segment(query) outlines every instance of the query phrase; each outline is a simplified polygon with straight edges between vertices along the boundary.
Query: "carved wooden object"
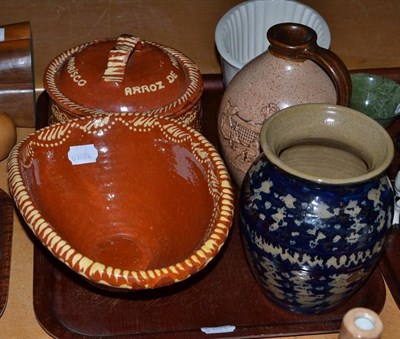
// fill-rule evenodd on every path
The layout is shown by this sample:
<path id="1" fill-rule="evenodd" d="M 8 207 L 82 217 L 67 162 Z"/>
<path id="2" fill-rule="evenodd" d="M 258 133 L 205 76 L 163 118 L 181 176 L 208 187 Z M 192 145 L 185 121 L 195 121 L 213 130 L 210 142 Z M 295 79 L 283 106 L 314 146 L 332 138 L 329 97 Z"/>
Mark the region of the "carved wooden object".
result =
<path id="1" fill-rule="evenodd" d="M 31 33 L 29 21 L 6 25 L 0 25 L 3 38 L 0 42 L 0 110 L 6 113 L 12 117 L 16 126 L 23 127 L 34 127 L 35 123 L 35 104 L 34 85 L 32 65 L 32 54 Z"/>

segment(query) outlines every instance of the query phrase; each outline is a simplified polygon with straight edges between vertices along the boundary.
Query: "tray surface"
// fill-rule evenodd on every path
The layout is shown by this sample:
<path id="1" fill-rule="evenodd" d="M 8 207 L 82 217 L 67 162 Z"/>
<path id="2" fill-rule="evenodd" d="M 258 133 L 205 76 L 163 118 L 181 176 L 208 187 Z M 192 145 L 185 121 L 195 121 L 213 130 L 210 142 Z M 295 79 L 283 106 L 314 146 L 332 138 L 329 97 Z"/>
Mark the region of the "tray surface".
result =
<path id="1" fill-rule="evenodd" d="M 33 294 L 36 317 L 44 329 L 53 337 L 74 338 L 87 338 L 105 336 L 114 338 L 135 335 L 148 338 L 153 337 L 193 338 L 204 337 L 203 327 L 235 326 L 234 333 L 216 334 L 212 337 L 233 336 L 276 336 L 334 332 L 339 330 L 341 320 L 348 309 L 355 307 L 366 307 L 380 313 L 385 300 L 385 287 L 380 270 L 375 270 L 366 284 L 346 303 L 330 312 L 318 315 L 303 315 L 287 312 L 277 307 L 266 298 L 253 277 L 243 254 L 236 219 L 229 238 L 217 258 L 198 274 L 185 281 L 163 289 L 118 294 L 102 290 L 92 285 L 53 258 L 38 242 L 35 246 Z M 222 81 L 220 75 L 204 75 L 205 91 L 203 97 L 204 120 L 203 133 L 214 145 L 218 144 L 216 131 L 218 106 L 223 93 Z M 39 97 L 37 109 L 37 127 L 46 126 L 48 96 L 44 93 Z"/>
<path id="2" fill-rule="evenodd" d="M 399 309 L 400 309 L 400 229 L 393 229 L 390 233 L 385 245 L 383 255 L 379 264 L 379 268 L 383 275 L 394 299 Z"/>
<path id="3" fill-rule="evenodd" d="M 201 327 L 236 326 L 236 330 L 229 336 L 264 335 L 291 335 L 339 331 L 341 320 L 347 310 L 359 306 L 371 308 L 379 313 L 383 306 L 385 298 L 385 286 L 381 275 L 377 269 L 363 288 L 345 304 L 331 312 L 318 315 L 305 316 L 287 312 L 272 304 L 262 293 L 250 272 L 243 256 L 239 237 L 235 225 L 229 240 L 220 256 L 203 271 L 185 282 L 166 288 L 127 294 L 117 294 L 101 290 L 91 285 L 59 263 L 43 248 L 39 245 L 35 247 L 34 305 L 37 318 L 46 331 L 53 336 L 67 338 L 92 337 L 106 336 L 113 337 L 137 335 L 153 337 L 196 338 L 202 336 Z"/>
<path id="4" fill-rule="evenodd" d="M 7 305 L 9 284 L 10 272 L 11 251 L 13 226 L 13 203 L 11 199 L 6 192 L 0 189 L 0 318 L 2 315 Z"/>

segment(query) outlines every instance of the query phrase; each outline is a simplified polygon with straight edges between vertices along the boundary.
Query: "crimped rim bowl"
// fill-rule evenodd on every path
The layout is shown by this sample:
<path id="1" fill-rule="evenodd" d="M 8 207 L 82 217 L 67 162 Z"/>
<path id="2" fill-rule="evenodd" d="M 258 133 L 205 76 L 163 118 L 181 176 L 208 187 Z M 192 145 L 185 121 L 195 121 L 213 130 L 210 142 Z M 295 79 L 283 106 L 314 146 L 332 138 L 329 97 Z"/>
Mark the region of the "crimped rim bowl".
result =
<path id="1" fill-rule="evenodd" d="M 129 290 L 150 289 L 169 285 L 188 278 L 205 267 L 217 254 L 227 238 L 232 223 L 234 208 L 234 197 L 229 175 L 220 156 L 212 144 L 203 136 L 192 128 L 165 117 L 152 117 L 133 113 L 90 116 L 52 125 L 29 135 L 14 147 L 8 159 L 8 179 L 10 192 L 22 216 L 33 233 L 54 256 L 74 271 L 96 284 L 113 288 Z M 70 154 L 76 145 L 89 145 L 85 152 Z M 90 153 L 94 148 L 97 152 L 96 156 Z"/>

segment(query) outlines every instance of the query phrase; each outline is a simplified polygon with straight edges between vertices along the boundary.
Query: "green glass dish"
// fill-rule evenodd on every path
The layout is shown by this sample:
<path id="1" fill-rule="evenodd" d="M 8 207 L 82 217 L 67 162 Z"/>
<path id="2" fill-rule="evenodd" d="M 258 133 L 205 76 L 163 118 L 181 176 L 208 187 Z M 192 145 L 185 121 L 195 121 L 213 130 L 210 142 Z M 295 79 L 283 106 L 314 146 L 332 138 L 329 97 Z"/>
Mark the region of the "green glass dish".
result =
<path id="1" fill-rule="evenodd" d="M 375 120 L 379 122 L 382 126 L 386 128 L 391 125 L 400 113 L 400 84 L 383 76 L 366 73 L 356 73 L 351 74 L 352 86 L 352 92 L 350 104 L 350 107 L 366 114 Z"/>

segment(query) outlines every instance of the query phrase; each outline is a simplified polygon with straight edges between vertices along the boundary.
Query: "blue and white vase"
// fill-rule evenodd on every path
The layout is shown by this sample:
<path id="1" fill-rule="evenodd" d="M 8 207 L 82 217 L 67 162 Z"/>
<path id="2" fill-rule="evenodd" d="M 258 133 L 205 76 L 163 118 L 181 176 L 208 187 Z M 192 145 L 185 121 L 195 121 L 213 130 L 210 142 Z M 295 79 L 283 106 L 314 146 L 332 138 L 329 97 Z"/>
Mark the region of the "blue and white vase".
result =
<path id="1" fill-rule="evenodd" d="M 343 303 L 361 287 L 375 268 L 383 248 L 387 233 L 391 226 L 394 208 L 394 196 L 390 181 L 384 173 L 393 158 L 393 144 L 389 135 L 377 122 L 357 111 L 341 106 L 321 104 L 304 104 L 281 110 L 265 121 L 260 136 L 260 141 L 263 152 L 249 169 L 243 182 L 240 200 L 240 223 L 242 240 L 250 266 L 257 280 L 268 297 L 275 303 L 291 311 L 303 313 L 317 313 L 327 311 Z"/>

